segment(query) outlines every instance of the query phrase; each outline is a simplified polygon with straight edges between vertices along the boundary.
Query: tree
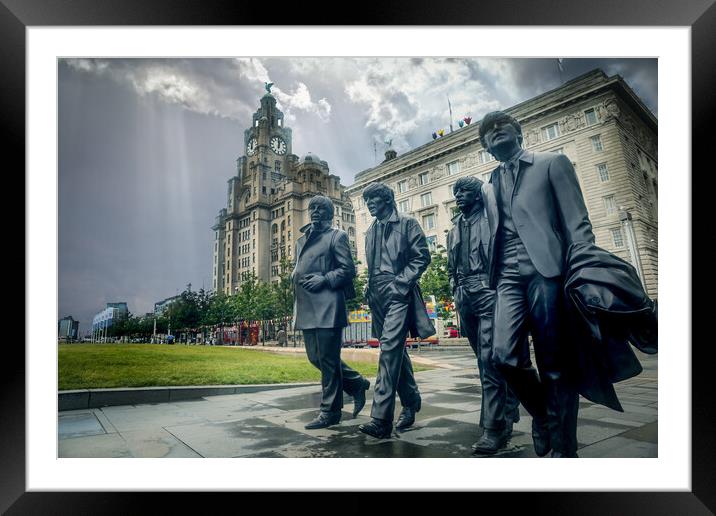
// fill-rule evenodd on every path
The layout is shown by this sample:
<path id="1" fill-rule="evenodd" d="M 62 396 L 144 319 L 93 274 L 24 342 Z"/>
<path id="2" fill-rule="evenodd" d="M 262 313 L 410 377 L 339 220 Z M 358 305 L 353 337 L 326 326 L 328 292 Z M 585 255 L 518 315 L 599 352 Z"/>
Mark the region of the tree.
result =
<path id="1" fill-rule="evenodd" d="M 204 317 L 204 313 L 206 309 L 206 294 L 203 289 L 197 292 L 191 290 L 191 284 L 188 284 L 186 290 L 181 293 L 180 298 L 170 304 L 166 311 L 166 315 L 170 320 L 173 331 L 192 330 L 197 328 Z"/>
<path id="2" fill-rule="evenodd" d="M 356 295 L 353 299 L 347 300 L 347 309 L 351 311 L 360 309 L 361 305 L 367 304 L 364 294 L 365 287 L 368 281 L 368 272 L 367 268 L 356 275 L 353 279 L 353 284 Z M 354 263 L 358 271 L 360 263 L 354 256 Z"/>
<path id="3" fill-rule="evenodd" d="M 293 300 L 294 294 L 293 283 L 291 279 L 291 274 L 293 270 L 293 263 L 284 256 L 280 263 L 280 270 L 279 281 L 273 284 L 273 290 L 275 302 L 275 310 L 271 318 L 291 316 L 293 310 Z"/>
<path id="4" fill-rule="evenodd" d="M 208 305 L 203 315 L 201 323 L 205 325 L 223 325 L 234 320 L 232 308 L 229 297 L 222 292 L 219 292 L 209 297 Z"/>
<path id="5" fill-rule="evenodd" d="M 274 291 L 271 286 L 257 279 L 252 271 L 247 279 L 242 282 L 236 294 L 230 298 L 233 314 L 236 320 L 252 320 L 272 318 L 275 311 L 274 305 L 275 299 Z"/>
<path id="6" fill-rule="evenodd" d="M 444 303 L 452 302 L 453 298 L 448 275 L 446 250 L 442 245 L 437 245 L 437 251 L 431 254 L 431 262 L 420 280 L 420 286 L 424 296 L 434 295 L 437 301 Z"/>

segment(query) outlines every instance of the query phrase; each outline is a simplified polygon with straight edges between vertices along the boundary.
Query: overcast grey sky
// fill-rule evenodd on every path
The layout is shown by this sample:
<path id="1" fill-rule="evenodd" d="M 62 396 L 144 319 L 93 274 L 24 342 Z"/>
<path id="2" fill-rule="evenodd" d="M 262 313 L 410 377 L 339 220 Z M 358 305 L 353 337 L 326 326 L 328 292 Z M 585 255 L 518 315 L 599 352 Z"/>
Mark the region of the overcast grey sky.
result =
<path id="1" fill-rule="evenodd" d="M 252 59 L 81 59 L 59 61 L 59 318 L 70 315 L 79 320 L 81 335 L 88 331 L 93 315 L 102 310 L 107 302 L 127 301 L 131 313 L 139 315 L 152 311 L 154 302 L 179 293 L 191 282 L 193 289 L 211 286 L 213 223 L 218 210 L 226 205 L 226 182 L 235 172 L 235 161 L 243 152 L 243 130 L 250 125 L 267 81 L 276 85 L 271 89 L 293 132 L 293 152 L 301 157 L 310 151 L 328 162 L 331 172 L 340 176 L 343 185 L 351 185 L 356 173 L 375 165 L 374 141 L 380 162 L 389 138 L 399 154 L 430 141 L 432 132 L 449 126 L 447 99 L 449 95 L 455 121 L 468 114 L 477 121 L 488 111 L 509 107 L 560 85 L 557 59 L 435 58 L 258 58 Z M 598 67 L 609 75 L 620 74 L 653 112 L 657 114 L 657 59 L 564 59 L 564 81 Z"/>

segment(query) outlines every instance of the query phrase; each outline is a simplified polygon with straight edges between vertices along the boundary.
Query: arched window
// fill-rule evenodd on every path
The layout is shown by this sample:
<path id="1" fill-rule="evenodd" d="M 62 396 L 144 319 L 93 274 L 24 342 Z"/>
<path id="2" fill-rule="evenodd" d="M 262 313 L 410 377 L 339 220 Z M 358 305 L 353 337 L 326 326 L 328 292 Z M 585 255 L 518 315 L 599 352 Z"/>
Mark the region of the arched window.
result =
<path id="1" fill-rule="evenodd" d="M 272 227 L 272 234 L 276 234 L 278 231 L 278 226 L 277 224 L 273 224 Z"/>

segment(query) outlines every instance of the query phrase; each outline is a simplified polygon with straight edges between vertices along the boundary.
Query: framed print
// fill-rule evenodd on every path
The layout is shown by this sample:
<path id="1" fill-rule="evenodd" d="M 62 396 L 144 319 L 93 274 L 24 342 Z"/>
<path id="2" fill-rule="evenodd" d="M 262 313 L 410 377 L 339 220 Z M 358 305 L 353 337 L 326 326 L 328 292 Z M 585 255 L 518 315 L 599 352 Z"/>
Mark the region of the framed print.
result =
<path id="1" fill-rule="evenodd" d="M 110 499 L 114 512 L 136 509 L 142 503 L 119 491 L 356 491 L 347 496 L 362 497 L 360 491 L 485 491 L 497 501 L 508 491 L 520 491 L 514 500 L 526 510 L 559 514 L 577 505 L 584 514 L 630 511 L 664 514 L 679 512 L 698 514 L 715 510 L 711 408 L 708 368 L 712 362 L 709 347 L 692 344 L 691 320 L 709 320 L 702 305 L 692 304 L 697 318 L 691 318 L 691 270 L 697 275 L 708 266 L 690 250 L 698 229 L 708 218 L 694 216 L 701 203 L 690 204 L 691 166 L 713 146 L 710 124 L 714 111 L 710 91 L 714 82 L 716 9 L 709 1 L 655 7 L 645 0 L 625 2 L 608 8 L 590 2 L 486 6 L 448 5 L 434 13 L 433 6 L 411 4 L 409 11 L 383 5 L 380 21 L 357 12 L 355 22 L 363 26 L 282 26 L 297 8 L 290 8 L 268 26 L 246 24 L 265 21 L 260 8 L 155 1 L 121 7 L 100 2 L 3 1 L 0 12 L 5 86 L 2 97 L 7 146 L 26 173 L 26 348 L 8 348 L 8 363 L 24 364 L 5 375 L 3 416 L 4 442 L 1 448 L 4 477 L 0 507 L 13 515 L 61 506 L 76 513 L 102 510 Z M 56 354 L 51 342 L 41 345 L 56 330 L 58 266 L 57 195 L 60 67 L 72 60 L 74 67 L 106 67 L 111 78 L 111 60 L 265 58 L 356 58 L 363 57 L 462 57 L 558 59 L 572 59 L 621 57 L 658 60 L 658 109 L 661 176 L 668 188 L 662 203 L 659 288 L 662 292 L 662 362 L 658 377 L 659 455 L 641 459 L 586 459 L 562 463 L 527 459 L 475 461 L 459 459 L 303 459 L 71 459 L 57 456 Z M 181 107 L 193 103 L 170 83 L 158 86 Z M 290 137 L 276 138 L 270 144 L 275 155 L 292 154 Z M 309 100 L 316 117 L 329 116 L 331 105 L 317 96 Z M 333 466 L 353 471 L 361 480 L 357 482 L 326 472 Z M 595 164 L 596 178 L 608 179 L 609 169 Z M 75 103 L 90 102 L 88 91 L 76 91 Z M 433 198 L 416 198 L 412 207 L 433 205 Z M 382 483 L 375 471 L 385 471 L 391 479 Z M 435 222 L 426 211 L 423 222 L 431 227 Z M 247 140 L 246 152 L 254 152 L 257 144 Z M 206 113 L 217 108 L 207 100 Z"/>

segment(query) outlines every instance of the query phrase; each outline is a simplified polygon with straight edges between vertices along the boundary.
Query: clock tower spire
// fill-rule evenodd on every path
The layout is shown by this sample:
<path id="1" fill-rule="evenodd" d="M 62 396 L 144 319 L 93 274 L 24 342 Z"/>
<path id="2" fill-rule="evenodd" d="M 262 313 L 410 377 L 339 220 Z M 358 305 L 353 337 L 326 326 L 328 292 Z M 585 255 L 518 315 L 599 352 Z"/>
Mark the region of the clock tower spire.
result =
<path id="1" fill-rule="evenodd" d="M 279 281 L 285 258 L 291 262 L 294 243 L 301 234 L 300 230 L 309 220 L 307 208 L 308 200 L 317 193 L 330 197 L 336 206 L 336 219 L 333 224 L 343 226 L 355 226 L 351 205 L 343 193 L 338 176 L 330 174 L 327 163 L 310 152 L 302 159 L 292 153 L 292 130 L 284 125 L 284 114 L 277 106 L 277 99 L 271 91 L 273 83 L 268 82 L 263 84 L 266 92 L 260 99 L 259 109 L 252 116 L 251 125 L 244 130 L 243 150 L 236 161 L 236 175 L 228 180 L 227 208 L 221 210 L 212 229 L 215 233 L 213 273 L 213 285 L 215 290 L 231 295 L 236 293 L 241 283 L 254 276 L 263 281 Z M 354 239 L 354 229 L 349 229 L 349 237 Z"/>

